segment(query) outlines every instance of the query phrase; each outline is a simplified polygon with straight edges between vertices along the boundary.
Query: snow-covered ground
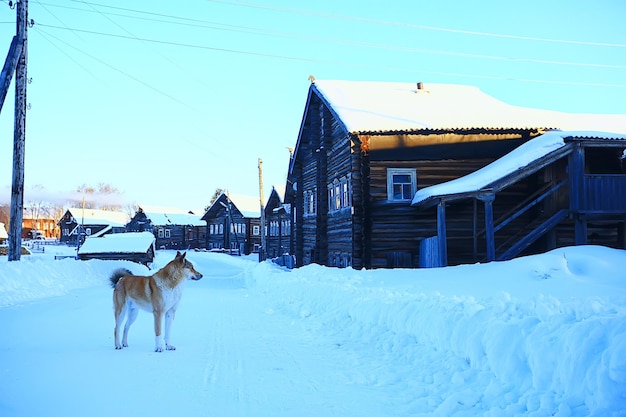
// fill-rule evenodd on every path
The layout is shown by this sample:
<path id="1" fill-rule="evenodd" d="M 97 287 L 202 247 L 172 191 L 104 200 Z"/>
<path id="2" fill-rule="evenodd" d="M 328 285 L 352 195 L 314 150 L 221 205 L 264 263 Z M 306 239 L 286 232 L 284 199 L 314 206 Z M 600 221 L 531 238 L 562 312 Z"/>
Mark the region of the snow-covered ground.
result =
<path id="1" fill-rule="evenodd" d="M 67 253 L 68 248 L 48 246 L 45 253 L 23 256 L 20 262 L 0 261 L 0 416 L 104 416 L 119 415 L 239 417 L 244 416 L 568 416 L 626 416 L 626 251 L 591 246 L 567 248 L 506 262 L 422 270 L 384 270 L 362 271 L 309 266 L 288 272 L 270 263 L 212 253 L 189 252 L 187 256 L 204 275 L 201 281 L 188 282 L 173 328 L 174 351 L 155 353 L 151 315 L 142 312 L 130 332 L 128 348 L 116 352 L 113 345 L 112 291 L 107 282 L 109 273 L 122 265 L 138 273 L 146 273 L 144 266 L 118 261 L 54 260 L 54 255 Z M 175 254 L 170 251 L 158 251 L 154 267 L 163 267 Z"/>

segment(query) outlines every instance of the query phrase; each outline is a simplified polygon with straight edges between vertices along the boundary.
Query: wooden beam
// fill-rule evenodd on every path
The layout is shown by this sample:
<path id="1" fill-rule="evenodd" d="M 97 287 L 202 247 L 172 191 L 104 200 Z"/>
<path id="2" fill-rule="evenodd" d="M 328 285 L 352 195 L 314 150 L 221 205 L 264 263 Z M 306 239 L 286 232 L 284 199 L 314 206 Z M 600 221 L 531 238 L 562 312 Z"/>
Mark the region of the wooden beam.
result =
<path id="1" fill-rule="evenodd" d="M 12 80 L 13 75 L 15 72 L 19 58 L 21 55 L 23 44 L 17 36 L 14 36 L 11 43 L 0 77 L 0 111 L 1 111 Z"/>
<path id="2" fill-rule="evenodd" d="M 445 201 L 440 200 L 438 205 L 437 212 L 437 226 L 438 238 L 439 256 L 439 260 L 440 266 L 447 266 L 447 249 L 446 224 L 445 205 Z"/>
<path id="3" fill-rule="evenodd" d="M 578 141 L 570 159 L 569 169 L 570 183 L 570 208 L 574 216 L 575 224 L 575 245 L 583 245 L 587 244 L 587 222 L 585 217 L 580 213 L 582 208 L 581 203 L 585 194 L 583 177 L 584 173 L 584 149 L 581 143 Z"/>
<path id="4" fill-rule="evenodd" d="M 479 197 L 484 202 L 485 208 L 485 229 L 487 260 L 489 262 L 495 260 L 495 233 L 493 217 L 493 202 L 495 199 L 495 194 L 490 194 Z"/>

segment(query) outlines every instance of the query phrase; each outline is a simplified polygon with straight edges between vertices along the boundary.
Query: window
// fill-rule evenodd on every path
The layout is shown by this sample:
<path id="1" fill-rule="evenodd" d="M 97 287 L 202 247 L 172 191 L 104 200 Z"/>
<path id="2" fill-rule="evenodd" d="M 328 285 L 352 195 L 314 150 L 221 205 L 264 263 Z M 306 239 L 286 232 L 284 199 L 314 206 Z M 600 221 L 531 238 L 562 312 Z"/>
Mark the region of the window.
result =
<path id="1" fill-rule="evenodd" d="M 254 227 L 253 225 L 253 235 L 257 236 L 260 235 L 260 226 L 255 225 Z"/>
<path id="2" fill-rule="evenodd" d="M 411 201 L 417 189 L 416 174 L 415 169 L 409 168 L 387 168 L 387 184 L 388 200 L 393 201 Z"/>
<path id="3" fill-rule="evenodd" d="M 165 229 L 165 238 L 167 239 L 171 238 L 171 233 L 170 229 Z"/>
<path id="4" fill-rule="evenodd" d="M 315 187 L 313 190 L 307 191 L 304 192 L 304 213 L 305 215 L 310 214 L 315 214 L 316 212 L 316 197 L 317 191 Z"/>
<path id="5" fill-rule="evenodd" d="M 349 175 L 335 180 L 332 183 L 328 185 L 328 193 L 329 211 L 332 212 L 340 210 L 351 206 L 350 189 L 351 191 L 351 183 Z"/>
<path id="6" fill-rule="evenodd" d="M 164 236 L 164 230 L 162 229 L 158 229 L 158 238 L 163 238 Z"/>

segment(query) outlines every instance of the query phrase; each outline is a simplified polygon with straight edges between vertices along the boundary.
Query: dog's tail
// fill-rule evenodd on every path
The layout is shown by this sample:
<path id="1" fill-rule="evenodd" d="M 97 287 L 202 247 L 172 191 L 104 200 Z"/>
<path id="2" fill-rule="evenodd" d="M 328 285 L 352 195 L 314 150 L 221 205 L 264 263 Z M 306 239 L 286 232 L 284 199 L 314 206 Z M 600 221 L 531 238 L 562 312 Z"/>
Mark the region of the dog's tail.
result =
<path id="1" fill-rule="evenodd" d="M 124 276 L 129 275 L 133 275 L 133 273 L 129 270 L 124 268 L 120 268 L 120 269 L 115 270 L 111 275 L 109 279 L 111 285 L 114 289 L 120 279 Z"/>

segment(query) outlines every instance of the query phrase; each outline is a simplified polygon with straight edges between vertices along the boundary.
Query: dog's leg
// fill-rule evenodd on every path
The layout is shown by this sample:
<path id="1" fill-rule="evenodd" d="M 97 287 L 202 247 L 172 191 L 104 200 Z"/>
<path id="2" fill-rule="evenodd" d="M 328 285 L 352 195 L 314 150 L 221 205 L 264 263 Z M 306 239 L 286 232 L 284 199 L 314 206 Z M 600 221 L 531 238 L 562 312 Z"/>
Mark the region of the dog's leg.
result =
<path id="1" fill-rule="evenodd" d="M 136 319 L 138 315 L 139 310 L 136 306 L 132 305 L 128 305 L 127 308 L 128 309 L 126 322 L 124 328 L 123 336 L 122 341 L 122 347 L 128 347 L 128 335 L 129 329 Z"/>
<path id="2" fill-rule="evenodd" d="M 123 346 L 120 342 L 120 330 L 122 326 L 122 322 L 126 314 L 126 308 L 127 306 L 124 300 L 124 296 L 120 290 L 116 289 L 113 294 L 114 306 L 115 325 L 114 332 L 114 337 L 115 349 L 122 349 Z"/>
<path id="3" fill-rule="evenodd" d="M 174 307 L 167 311 L 165 315 L 165 344 L 166 350 L 174 350 L 177 348 L 176 347 L 170 344 L 171 328 L 172 323 L 174 319 L 176 311 Z"/>
<path id="4" fill-rule="evenodd" d="M 154 317 L 155 339 L 155 352 L 160 352 L 164 351 L 163 346 L 162 323 L 164 314 L 161 310 L 156 310 L 156 308 L 153 312 Z"/>

